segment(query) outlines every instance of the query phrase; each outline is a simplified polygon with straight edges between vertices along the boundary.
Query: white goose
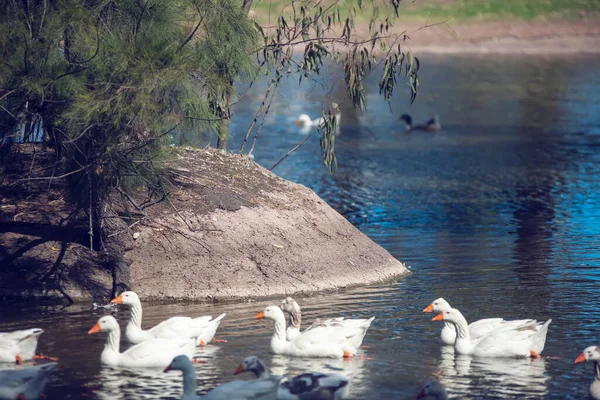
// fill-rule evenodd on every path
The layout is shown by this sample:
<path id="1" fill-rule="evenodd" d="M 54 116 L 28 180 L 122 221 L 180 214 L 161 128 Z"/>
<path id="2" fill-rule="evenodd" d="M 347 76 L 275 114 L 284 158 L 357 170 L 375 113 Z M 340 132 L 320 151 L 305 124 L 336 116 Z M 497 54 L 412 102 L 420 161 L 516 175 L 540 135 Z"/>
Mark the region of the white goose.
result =
<path id="1" fill-rule="evenodd" d="M 135 368 L 142 367 L 158 367 L 163 368 L 169 365 L 172 359 L 179 354 L 184 354 L 191 358 L 193 357 L 195 349 L 195 342 L 192 338 L 183 337 L 168 339 L 155 338 L 147 340 L 131 347 L 122 353 L 119 351 L 120 343 L 120 328 L 116 319 L 111 316 L 103 316 L 98 321 L 89 331 L 88 334 L 100 332 L 108 332 L 107 341 L 101 355 L 101 363 L 106 365 Z"/>
<path id="2" fill-rule="evenodd" d="M 342 317 L 330 319 L 322 321 L 318 320 L 305 330 L 306 332 L 317 327 L 335 330 L 341 328 L 348 329 L 348 331 L 354 333 L 347 341 L 347 347 L 351 349 L 358 349 L 362 344 L 364 337 L 374 318 L 366 319 L 346 319 Z M 283 311 L 289 314 L 289 324 L 286 330 L 286 337 L 288 341 L 292 341 L 300 335 L 301 315 L 301 309 L 297 302 L 292 297 L 288 297 L 281 302 L 280 307 Z"/>
<path id="3" fill-rule="evenodd" d="M 544 348 L 548 327 L 552 320 L 550 319 L 543 324 L 539 324 L 535 321 L 516 326 L 511 326 L 505 327 L 501 326 L 481 337 L 477 339 L 471 339 L 467 321 L 459 310 L 453 308 L 443 312 L 434 317 L 432 321 L 446 321 L 454 324 L 457 332 L 457 338 L 454 345 L 455 351 L 459 354 L 475 355 L 481 357 L 538 357 Z"/>
<path id="4" fill-rule="evenodd" d="M 39 337 L 44 331 L 38 328 L 32 328 L 34 329 L 21 330 L 10 332 L 0 332 L 0 362 L 16 362 L 20 364 L 24 361 L 36 358 L 35 352 L 37 347 Z"/>
<path id="5" fill-rule="evenodd" d="M 34 399 L 39 399 L 42 392 L 48 380 L 50 375 L 57 367 L 57 363 L 49 363 L 38 366 L 30 367 L 22 369 L 0 371 L 0 399 L 15 399 L 19 400 Z"/>
<path id="6" fill-rule="evenodd" d="M 425 384 L 423 388 L 417 397 L 417 400 L 420 399 L 426 398 L 438 400 L 448 400 L 447 392 L 443 384 L 435 379 L 431 378 Z"/>
<path id="7" fill-rule="evenodd" d="M 302 374 L 290 379 L 282 381 L 279 385 L 277 396 L 277 400 L 298 400 L 302 399 L 323 400 L 336 400 L 348 398 L 349 392 L 349 379 L 341 374 L 334 373 L 326 374 L 314 372 Z M 234 373 L 235 375 L 245 372 L 253 372 L 258 379 L 275 379 L 279 380 L 282 378 L 271 375 L 262 361 L 257 356 L 250 356 L 243 360 L 242 364 L 238 366 Z"/>
<path id="8" fill-rule="evenodd" d="M 260 313 L 254 317 L 258 319 L 269 319 L 273 321 L 274 331 L 271 341 L 271 349 L 275 354 L 279 354 L 302 357 L 321 357 L 332 358 L 351 357 L 355 352 L 356 348 L 347 348 L 346 343 L 348 339 L 357 333 L 352 330 L 339 327 L 335 329 L 325 329 L 318 327 L 305 331 L 291 341 L 287 341 L 285 330 L 285 316 L 282 310 L 277 306 L 268 306 Z"/>
<path id="9" fill-rule="evenodd" d="M 301 134 L 308 134 L 312 130 L 323 126 L 326 120 L 322 117 L 313 120 L 306 114 L 300 114 L 297 119 L 295 123 L 300 129 Z M 339 129 L 341 118 L 341 113 L 336 113 L 335 116 L 336 123 L 335 134 L 339 134 Z"/>
<path id="10" fill-rule="evenodd" d="M 575 361 L 575 363 L 581 363 L 587 361 L 594 361 L 595 367 L 595 376 L 593 381 L 590 385 L 589 390 L 590 397 L 595 400 L 600 400 L 600 349 L 596 346 L 589 346 L 579 355 Z"/>
<path id="11" fill-rule="evenodd" d="M 468 325 L 471 339 L 474 340 L 483 336 L 495 329 L 501 326 L 515 326 L 534 321 L 531 319 L 513 320 L 507 321 L 501 318 L 489 318 L 487 319 L 483 319 L 473 322 Z M 456 330 L 453 324 L 447 321 L 444 321 L 444 326 L 442 329 L 440 339 L 443 344 L 450 345 L 454 345 L 456 338 Z M 442 298 L 438 298 L 426 307 L 422 312 L 431 312 L 440 313 L 451 309 L 452 308 L 446 300 Z"/>
<path id="12" fill-rule="evenodd" d="M 231 381 L 223 384 L 211 390 L 203 396 L 196 395 L 196 377 L 195 370 L 189 358 L 184 355 L 179 355 L 173 359 L 164 372 L 178 370 L 183 372 L 183 383 L 184 389 L 180 400 L 276 400 L 279 380 Z"/>
<path id="13" fill-rule="evenodd" d="M 197 345 L 204 345 L 213 339 L 221 321 L 227 315 L 224 313 L 214 319 L 210 316 L 205 316 L 194 318 L 179 316 L 170 318 L 147 330 L 141 329 L 142 317 L 142 309 L 141 302 L 137 294 L 132 291 L 126 291 L 111 301 L 111 303 L 123 304 L 129 307 L 130 311 L 130 318 L 126 327 L 125 336 L 130 343 L 137 344 L 150 339 L 157 338 L 174 338 L 184 336 L 192 338 L 197 338 Z"/>

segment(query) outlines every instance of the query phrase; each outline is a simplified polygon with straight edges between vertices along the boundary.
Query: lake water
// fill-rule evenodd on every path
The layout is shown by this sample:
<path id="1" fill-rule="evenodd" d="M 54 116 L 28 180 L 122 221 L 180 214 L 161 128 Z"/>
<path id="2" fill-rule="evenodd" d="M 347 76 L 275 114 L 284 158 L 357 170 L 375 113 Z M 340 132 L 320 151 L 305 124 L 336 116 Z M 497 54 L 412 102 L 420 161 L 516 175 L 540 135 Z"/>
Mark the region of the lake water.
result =
<path id="1" fill-rule="evenodd" d="M 349 361 L 288 359 L 269 355 L 270 324 L 251 318 L 270 302 L 213 305 L 195 304 L 145 305 L 144 326 L 149 326 L 175 314 L 195 315 L 228 313 L 217 335 L 229 343 L 208 346 L 198 353 L 209 362 L 196 368 L 201 391 L 229 379 L 236 366 L 246 355 L 257 354 L 277 373 L 296 374 L 304 371 L 342 368 L 353 373 L 352 399 L 414 399 L 425 379 L 435 375 L 447 386 L 451 399 L 585 399 L 592 376 L 593 365 L 573 365 L 574 359 L 589 345 L 597 344 L 600 331 L 600 135 L 600 58 L 536 58 L 516 56 L 482 57 L 423 57 L 420 95 L 411 107 L 403 83 L 389 106 L 377 96 L 376 76 L 369 84 L 369 111 L 363 115 L 351 109 L 343 99 L 343 85 L 332 78 L 298 87 L 294 80 L 283 80 L 255 148 L 256 161 L 268 168 L 302 138 L 292 123 L 303 112 L 317 118 L 326 91 L 342 108 L 341 134 L 336 140 L 339 168 L 333 176 L 322 165 L 316 136 L 274 170 L 281 176 L 309 186 L 349 220 L 397 258 L 410 265 L 414 274 L 397 282 L 349 290 L 339 294 L 297 299 L 303 308 L 306 325 L 315 318 L 332 316 L 377 317 L 366 337 L 361 355 Z M 180 376 L 151 370 L 143 374 L 100 368 L 99 359 L 105 335 L 86 335 L 100 315 L 81 305 L 62 310 L 3 310 L 0 331 L 33 326 L 45 328 L 38 350 L 61 358 L 60 371 L 48 385 L 48 398 L 131 399 L 148 398 L 179 398 Z M 472 320 L 487 317 L 553 319 L 542 360 L 486 360 L 458 357 L 437 343 L 441 326 L 421 310 L 437 297 L 444 297 Z M 257 83 L 256 90 L 237 105 L 231 127 L 230 149 L 237 149 L 259 103 L 265 86 Z M 437 135 L 422 133 L 405 134 L 397 116 L 408 111 L 418 123 L 438 114 L 444 129 Z M 122 309 L 115 315 L 124 323 L 128 314 Z"/>

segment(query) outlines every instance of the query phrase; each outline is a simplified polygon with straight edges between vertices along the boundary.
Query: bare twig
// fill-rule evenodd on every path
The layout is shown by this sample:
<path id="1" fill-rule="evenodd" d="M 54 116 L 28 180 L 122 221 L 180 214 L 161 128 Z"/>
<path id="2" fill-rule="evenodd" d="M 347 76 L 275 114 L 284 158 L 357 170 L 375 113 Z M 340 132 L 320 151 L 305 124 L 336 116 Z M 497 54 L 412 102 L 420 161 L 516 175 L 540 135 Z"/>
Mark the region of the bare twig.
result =
<path id="1" fill-rule="evenodd" d="M 299 143 L 290 150 L 278 161 L 268 170 L 272 171 L 275 168 L 290 155 L 296 150 L 304 144 L 315 132 L 319 131 L 319 128 L 317 127 L 309 134 Z"/>
<path id="2" fill-rule="evenodd" d="M 195 231 L 190 225 L 184 218 L 174 205 L 168 196 L 166 198 L 172 207 L 176 212 L 181 219 L 186 225 L 190 231 L 194 232 Z"/>
<path id="3" fill-rule="evenodd" d="M 47 177 L 26 178 L 15 181 L 15 183 L 20 183 L 31 180 L 56 180 L 61 179 L 66 177 L 83 171 L 89 168 L 89 165 L 87 165 L 83 167 L 65 174 L 55 177 L 54 176 L 48 177 Z"/>
<path id="4" fill-rule="evenodd" d="M 245 146 L 252 130 L 253 129 L 264 106 L 272 89 L 276 86 L 276 83 L 272 82 L 269 86 L 266 92 L 262 102 L 257 111 L 254 118 L 245 135 L 244 141 L 243 142 L 240 148 L 239 153 L 242 153 Z"/>

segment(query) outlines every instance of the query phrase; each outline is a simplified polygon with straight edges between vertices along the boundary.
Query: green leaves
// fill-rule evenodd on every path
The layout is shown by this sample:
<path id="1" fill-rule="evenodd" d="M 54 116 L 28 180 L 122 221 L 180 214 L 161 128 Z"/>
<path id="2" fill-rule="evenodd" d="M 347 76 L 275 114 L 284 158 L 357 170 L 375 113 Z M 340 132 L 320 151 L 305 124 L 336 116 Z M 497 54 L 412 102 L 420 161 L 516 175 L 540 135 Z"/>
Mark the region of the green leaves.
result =
<path id="1" fill-rule="evenodd" d="M 320 130 L 321 130 L 320 145 L 323 157 L 323 163 L 333 174 L 337 169 L 337 158 L 335 154 L 335 136 L 338 131 L 338 122 L 337 116 L 330 111 L 322 114 L 322 117 L 324 122 Z M 333 102 L 334 108 L 338 105 Z"/>

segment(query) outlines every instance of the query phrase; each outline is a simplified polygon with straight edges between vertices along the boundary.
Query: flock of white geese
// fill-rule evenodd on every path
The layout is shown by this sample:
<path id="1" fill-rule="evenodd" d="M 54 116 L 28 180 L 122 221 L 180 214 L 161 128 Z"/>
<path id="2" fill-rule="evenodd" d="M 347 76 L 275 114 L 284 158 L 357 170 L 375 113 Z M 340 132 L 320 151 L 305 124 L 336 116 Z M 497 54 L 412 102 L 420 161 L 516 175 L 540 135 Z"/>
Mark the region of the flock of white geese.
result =
<path id="1" fill-rule="evenodd" d="M 203 399 L 208 400 L 295 399 L 332 400 L 343 399 L 349 397 L 351 376 L 340 373 L 309 372 L 290 378 L 270 374 L 264 363 L 255 356 L 246 357 L 233 374 L 252 373 L 256 379 L 246 380 L 233 380 L 216 387 L 203 396 L 196 395 L 196 378 L 194 354 L 197 346 L 217 341 L 214 337 L 224 314 L 217 317 L 205 316 L 195 318 L 180 316 L 170 318 L 147 330 L 142 329 L 142 305 L 136 293 L 127 290 L 110 302 L 129 307 L 130 315 L 125 331 L 125 338 L 133 345 L 121 353 L 120 347 L 121 331 L 117 320 L 111 315 L 102 316 L 88 333 L 93 334 L 101 332 L 108 334 L 106 343 L 100 357 L 101 364 L 116 367 L 139 368 L 160 368 L 166 371 L 181 371 L 183 378 L 182 400 Z M 440 339 L 443 344 L 453 345 L 456 353 L 481 357 L 541 357 L 551 319 L 541 324 L 534 319 L 506 320 L 499 318 L 482 319 L 469 324 L 459 310 L 453 308 L 442 298 L 438 298 L 422 311 L 438 313 L 432 321 L 444 321 Z M 366 319 L 346 319 L 342 317 L 316 321 L 301 332 L 301 309 L 296 301 L 289 297 L 277 305 L 268 306 L 254 318 L 272 320 L 274 332 L 270 344 L 272 353 L 296 357 L 341 358 L 355 356 L 374 318 Z M 35 355 L 38 339 L 44 330 L 36 328 L 11 332 L 0 333 L 0 363 L 21 363 L 32 360 L 44 360 L 43 364 L 24 368 L 0 370 L 0 399 L 21 400 L 39 399 L 49 377 L 58 365 L 51 357 Z M 574 362 L 594 361 L 596 374 L 590 389 L 590 397 L 600 400 L 600 349 L 591 345 Z M 448 399 L 444 385 L 431 378 L 425 385 L 416 399 Z M 286 312 L 290 318 L 286 325 Z"/>

